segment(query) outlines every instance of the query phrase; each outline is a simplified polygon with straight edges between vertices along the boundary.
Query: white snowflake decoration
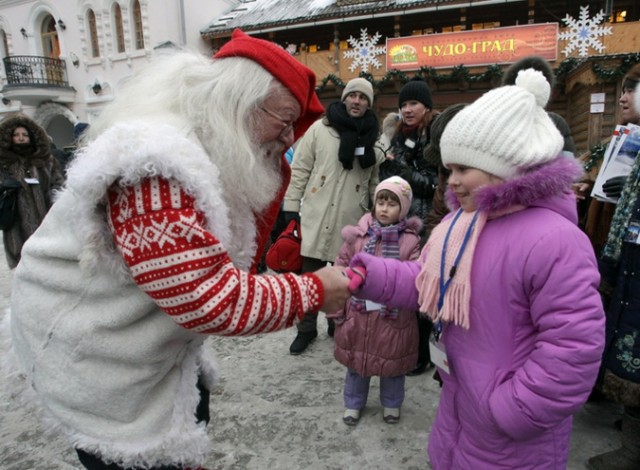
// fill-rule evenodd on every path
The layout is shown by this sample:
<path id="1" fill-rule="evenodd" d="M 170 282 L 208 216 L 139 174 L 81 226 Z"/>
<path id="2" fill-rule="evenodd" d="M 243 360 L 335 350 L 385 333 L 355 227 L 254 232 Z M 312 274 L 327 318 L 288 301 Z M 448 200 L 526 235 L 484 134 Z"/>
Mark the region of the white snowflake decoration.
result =
<path id="1" fill-rule="evenodd" d="M 580 6 L 580 19 L 576 20 L 567 14 L 563 21 L 571 30 L 559 34 L 559 39 L 567 40 L 569 41 L 562 52 L 567 56 L 576 49 L 578 49 L 580 57 L 587 57 L 589 48 L 592 47 L 602 54 L 605 48 L 599 37 L 612 34 L 612 28 L 599 26 L 606 14 L 601 10 L 595 17 L 589 18 L 589 6 Z"/>
<path id="2" fill-rule="evenodd" d="M 355 71 L 358 66 L 362 66 L 362 71 L 366 73 L 369 69 L 369 65 L 374 66 L 378 70 L 382 65 L 376 56 L 386 53 L 386 46 L 376 46 L 377 42 L 380 40 L 381 36 L 378 31 L 374 36 L 369 37 L 366 28 L 361 30 L 361 35 L 359 41 L 351 36 L 348 40 L 349 45 L 354 49 L 349 51 L 345 51 L 343 57 L 354 59 L 349 68 L 351 72 Z"/>

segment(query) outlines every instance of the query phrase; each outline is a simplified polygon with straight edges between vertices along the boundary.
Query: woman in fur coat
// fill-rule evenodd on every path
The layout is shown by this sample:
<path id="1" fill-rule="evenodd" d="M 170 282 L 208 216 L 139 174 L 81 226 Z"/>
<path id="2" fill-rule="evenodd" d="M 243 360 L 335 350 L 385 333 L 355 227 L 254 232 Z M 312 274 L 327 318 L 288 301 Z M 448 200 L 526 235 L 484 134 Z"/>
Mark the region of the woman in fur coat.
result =
<path id="1" fill-rule="evenodd" d="M 45 131 L 29 117 L 22 115 L 16 115 L 7 118 L 0 123 L 0 163 L 3 173 L 3 179 L 10 177 L 20 182 L 21 186 L 17 193 L 17 217 L 13 227 L 3 231 L 3 239 L 6 258 L 10 269 L 15 268 L 20 260 L 22 246 L 40 225 L 52 204 L 53 192 L 64 184 L 64 174 L 58 162 L 51 154 L 51 142 Z"/>

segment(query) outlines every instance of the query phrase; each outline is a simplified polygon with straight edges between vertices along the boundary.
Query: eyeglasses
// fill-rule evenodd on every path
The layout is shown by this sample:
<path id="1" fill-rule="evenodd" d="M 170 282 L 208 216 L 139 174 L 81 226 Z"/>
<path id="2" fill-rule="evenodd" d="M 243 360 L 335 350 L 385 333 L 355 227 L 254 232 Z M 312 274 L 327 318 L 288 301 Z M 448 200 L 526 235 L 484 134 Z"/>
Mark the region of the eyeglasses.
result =
<path id="1" fill-rule="evenodd" d="M 279 122 L 284 125 L 279 135 L 281 136 L 285 136 L 292 132 L 297 124 L 297 121 L 291 122 L 283 119 L 272 111 L 261 106 L 258 108 L 268 115 L 279 121 Z"/>

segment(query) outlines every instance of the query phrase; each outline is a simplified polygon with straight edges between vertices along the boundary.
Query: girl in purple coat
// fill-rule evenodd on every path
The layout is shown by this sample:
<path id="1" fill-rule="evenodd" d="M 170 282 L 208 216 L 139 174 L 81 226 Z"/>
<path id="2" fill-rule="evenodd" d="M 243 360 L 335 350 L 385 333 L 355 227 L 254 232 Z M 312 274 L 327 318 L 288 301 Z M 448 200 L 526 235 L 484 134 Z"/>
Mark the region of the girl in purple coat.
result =
<path id="1" fill-rule="evenodd" d="M 570 187 L 581 171 L 576 162 L 561 155 L 564 140 L 544 110 L 551 90 L 542 73 L 529 69 L 520 71 L 514 84 L 490 91 L 458 113 L 447 126 L 441 138 L 442 161 L 451 172 L 448 182 L 448 199 L 453 211 L 433 231 L 418 262 L 402 262 L 357 254 L 350 264 L 353 270 L 363 270 L 364 281 L 358 296 L 398 308 L 418 308 L 434 320 L 431 357 L 444 381 L 438 409 L 429 438 L 428 453 L 433 469 L 566 469 L 573 415 L 587 399 L 595 380 L 604 343 L 604 315 L 598 290 L 599 275 L 590 242 L 577 225 L 576 202 Z"/>
<path id="2" fill-rule="evenodd" d="M 347 368 L 344 390 L 345 413 L 342 420 L 348 425 L 356 425 L 367 400 L 371 376 L 380 376 L 380 400 L 383 407 L 383 420 L 388 423 L 398 423 L 400 416 L 400 409 L 404 399 L 405 374 L 413 369 L 417 360 L 418 342 L 418 328 L 415 310 L 402 310 L 353 298 L 342 310 L 330 316 L 335 319 L 335 358 Z M 418 217 L 406 218 L 413 198 L 410 184 L 399 176 L 393 176 L 379 183 L 375 191 L 373 210 L 362 217 L 357 225 L 347 226 L 342 230 L 344 243 L 335 262 L 336 266 L 348 266 L 354 254 L 362 252 L 377 256 L 402 260 L 416 260 L 419 255 L 421 221 Z"/>

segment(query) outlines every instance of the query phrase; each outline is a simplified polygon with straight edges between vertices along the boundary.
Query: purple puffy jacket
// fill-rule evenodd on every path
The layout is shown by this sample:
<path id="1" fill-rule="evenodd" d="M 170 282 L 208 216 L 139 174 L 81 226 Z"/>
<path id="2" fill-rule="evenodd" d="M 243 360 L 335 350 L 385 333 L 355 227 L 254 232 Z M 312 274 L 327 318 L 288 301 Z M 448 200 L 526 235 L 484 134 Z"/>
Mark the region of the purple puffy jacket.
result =
<path id="1" fill-rule="evenodd" d="M 517 204 L 526 209 L 489 220 L 481 233 L 474 254 L 471 275 L 470 330 L 445 323 L 441 340 L 446 348 L 451 374 L 439 371 L 444 383 L 438 410 L 430 435 L 428 452 L 434 470 L 477 469 L 566 469 L 572 416 L 585 402 L 595 381 L 604 344 L 604 314 L 598 290 L 599 276 L 593 251 L 587 238 L 578 228 L 575 199 L 569 188 L 576 174 L 576 165 L 572 160 L 562 157 L 515 180 L 481 189 L 475 198 L 479 209 L 496 212 Z M 359 253 L 350 264 L 366 267 L 367 277 L 359 295 L 373 300 L 405 308 L 417 307 L 417 292 L 414 281 L 420 269 L 420 263 L 379 259 Z"/>

